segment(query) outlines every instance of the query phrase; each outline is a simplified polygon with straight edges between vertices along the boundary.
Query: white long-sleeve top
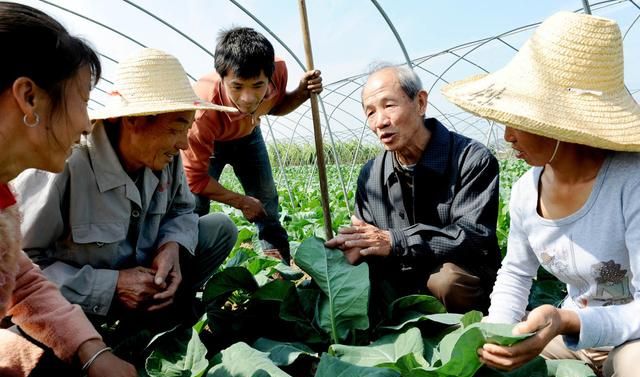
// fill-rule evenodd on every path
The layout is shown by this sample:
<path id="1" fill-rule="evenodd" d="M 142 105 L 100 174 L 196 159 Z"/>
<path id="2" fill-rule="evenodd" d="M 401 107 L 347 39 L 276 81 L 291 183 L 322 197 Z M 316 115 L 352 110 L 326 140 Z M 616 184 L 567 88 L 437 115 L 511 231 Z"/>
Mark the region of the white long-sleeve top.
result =
<path id="1" fill-rule="evenodd" d="M 640 153 L 611 152 L 601 167 L 590 195 L 583 207 L 569 216 L 555 220 L 544 219 L 537 212 L 538 184 L 543 168 L 533 168 L 517 181 L 512 190 L 510 205 L 511 224 L 507 254 L 502 263 L 491 297 L 488 321 L 512 323 L 519 322 L 524 317 L 531 285 L 540 265 L 567 285 L 568 294 L 561 307 L 576 311 L 580 319 L 580 332 L 578 337 L 564 337 L 567 346 L 573 349 L 579 349 L 619 345 L 630 340 L 640 338 Z"/>

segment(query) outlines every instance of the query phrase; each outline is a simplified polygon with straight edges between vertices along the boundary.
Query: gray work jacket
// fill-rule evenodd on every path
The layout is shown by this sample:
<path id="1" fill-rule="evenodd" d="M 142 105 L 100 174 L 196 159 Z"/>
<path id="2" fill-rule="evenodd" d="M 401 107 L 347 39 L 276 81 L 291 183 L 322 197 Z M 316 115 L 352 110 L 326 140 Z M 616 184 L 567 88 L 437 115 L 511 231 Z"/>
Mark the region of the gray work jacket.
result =
<path id="1" fill-rule="evenodd" d="M 146 167 L 141 175 L 140 190 L 124 170 L 108 138 L 102 123 L 98 121 L 93 131 L 79 147 L 75 148 L 62 173 L 56 174 L 31 169 L 20 175 L 13 183 L 18 194 L 23 215 L 22 229 L 24 249 L 34 261 L 42 267 L 46 276 L 60 286 L 62 293 L 69 301 L 80 305 L 85 312 L 104 316 L 108 313 L 116 287 L 118 270 L 138 266 L 150 266 L 157 248 L 170 241 L 176 242 L 190 252 L 194 253 L 198 235 L 198 217 L 194 212 L 194 200 L 186 182 L 179 155 L 161 171 L 154 172 Z"/>

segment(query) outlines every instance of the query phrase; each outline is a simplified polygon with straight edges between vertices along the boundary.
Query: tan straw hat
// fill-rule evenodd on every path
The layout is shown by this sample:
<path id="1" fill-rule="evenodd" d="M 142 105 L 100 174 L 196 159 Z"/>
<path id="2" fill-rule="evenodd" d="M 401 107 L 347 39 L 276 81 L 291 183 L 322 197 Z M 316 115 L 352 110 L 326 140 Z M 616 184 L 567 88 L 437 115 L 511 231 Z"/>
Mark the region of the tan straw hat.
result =
<path id="1" fill-rule="evenodd" d="M 505 67 L 491 74 L 474 76 L 445 86 L 442 91 L 447 98 L 465 110 L 485 118 L 528 132 L 567 142 L 620 151 L 640 151 L 640 107 L 624 86 L 622 38 L 618 25 L 612 20 L 589 15 L 560 12 L 543 22 L 515 56 Z"/>
<path id="2" fill-rule="evenodd" d="M 179 61 L 174 56 L 156 49 L 146 48 L 119 63 L 114 88 L 105 107 L 94 111 L 90 115 L 91 120 L 95 120 L 128 116 L 138 116 L 194 110 L 214 110 L 230 112 L 238 111 L 234 108 L 218 105 L 199 99 L 189 82 L 187 75 Z"/>

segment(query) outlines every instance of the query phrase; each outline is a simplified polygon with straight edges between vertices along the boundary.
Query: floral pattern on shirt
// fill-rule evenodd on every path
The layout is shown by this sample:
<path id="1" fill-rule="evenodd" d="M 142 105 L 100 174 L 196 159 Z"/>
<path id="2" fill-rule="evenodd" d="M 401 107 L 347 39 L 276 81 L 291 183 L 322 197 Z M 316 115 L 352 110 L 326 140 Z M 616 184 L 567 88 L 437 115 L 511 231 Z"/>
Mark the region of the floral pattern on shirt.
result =
<path id="1" fill-rule="evenodd" d="M 629 277 L 626 269 L 622 269 L 621 265 L 612 260 L 598 263 L 592 266 L 592 272 L 596 282 L 596 291 L 594 296 L 594 300 L 601 301 L 603 306 L 625 304 L 633 300 L 629 287 Z"/>

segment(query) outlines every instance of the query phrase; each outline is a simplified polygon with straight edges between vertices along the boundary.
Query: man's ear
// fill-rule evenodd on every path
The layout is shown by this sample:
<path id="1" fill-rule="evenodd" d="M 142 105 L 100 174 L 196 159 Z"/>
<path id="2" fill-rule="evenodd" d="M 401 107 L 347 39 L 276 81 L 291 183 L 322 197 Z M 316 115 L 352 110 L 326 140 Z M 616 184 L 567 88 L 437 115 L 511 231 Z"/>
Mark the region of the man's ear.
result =
<path id="1" fill-rule="evenodd" d="M 14 82 L 12 86 L 12 93 L 15 101 L 22 112 L 30 118 L 32 118 L 36 107 L 40 101 L 39 96 L 42 95 L 39 88 L 32 79 L 25 77 L 19 77 Z"/>
<path id="2" fill-rule="evenodd" d="M 426 90 L 421 90 L 417 93 L 416 98 L 417 98 L 420 115 L 423 116 L 425 115 L 427 109 L 428 99 L 428 94 Z"/>

